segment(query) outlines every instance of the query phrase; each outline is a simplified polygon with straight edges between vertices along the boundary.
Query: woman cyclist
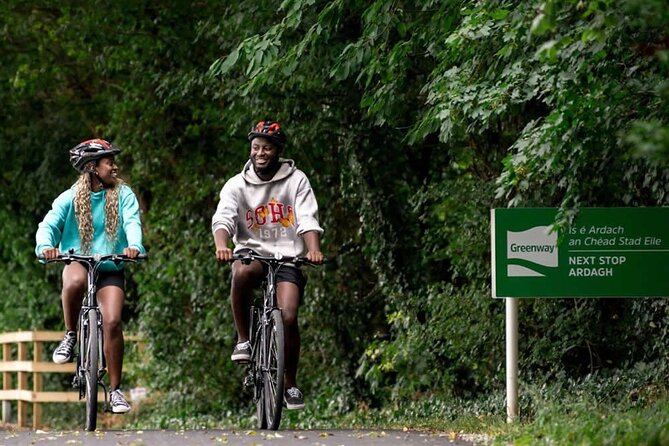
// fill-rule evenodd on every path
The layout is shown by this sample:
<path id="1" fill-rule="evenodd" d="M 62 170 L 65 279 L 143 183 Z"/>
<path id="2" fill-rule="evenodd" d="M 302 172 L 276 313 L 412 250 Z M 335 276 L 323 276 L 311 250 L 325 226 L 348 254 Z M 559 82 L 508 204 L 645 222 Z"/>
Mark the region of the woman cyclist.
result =
<path id="1" fill-rule="evenodd" d="M 88 255 L 121 253 L 133 258 L 145 252 L 142 242 L 142 231 L 138 201 L 132 190 L 117 175 L 118 169 L 114 158 L 121 151 L 104 139 L 93 139 L 82 142 L 70 150 L 70 163 L 81 174 L 74 185 L 59 195 L 39 226 L 36 235 L 36 254 L 47 259 L 54 259 L 62 252 L 73 250 L 75 254 Z M 124 346 L 121 315 L 125 296 L 125 289 L 123 265 L 107 262 L 100 267 L 97 283 L 97 296 L 103 321 L 104 351 L 107 362 L 110 384 L 110 402 L 112 413 L 127 413 L 131 408 L 120 389 Z M 63 286 L 61 295 L 66 334 L 52 355 L 53 362 L 60 364 L 71 361 L 76 341 L 77 322 L 87 284 L 87 272 L 84 266 L 75 261 L 64 267 L 62 274 Z"/>

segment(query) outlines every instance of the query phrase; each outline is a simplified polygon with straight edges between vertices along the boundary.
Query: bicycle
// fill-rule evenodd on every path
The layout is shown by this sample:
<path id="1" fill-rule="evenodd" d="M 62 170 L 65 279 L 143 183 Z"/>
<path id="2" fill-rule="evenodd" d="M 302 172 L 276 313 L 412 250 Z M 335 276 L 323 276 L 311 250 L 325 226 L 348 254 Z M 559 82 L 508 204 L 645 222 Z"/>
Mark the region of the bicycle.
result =
<path id="1" fill-rule="evenodd" d="M 103 349 L 102 317 L 97 300 L 97 273 L 102 262 L 111 261 L 117 264 L 124 262 L 135 262 L 148 258 L 144 253 L 133 259 L 121 254 L 97 255 L 92 256 L 75 254 L 71 251 L 66 254 L 61 254 L 56 258 L 48 260 L 40 255 L 39 260 L 47 263 L 58 262 L 69 264 L 74 261 L 83 265 L 87 271 L 87 281 L 88 285 L 79 316 L 77 329 L 79 349 L 72 386 L 79 390 L 79 400 L 86 398 L 85 427 L 87 431 L 95 431 L 97 422 L 98 398 L 98 385 L 104 389 L 105 410 L 109 410 L 107 386 L 101 381 L 106 372 L 106 361 Z"/>
<path id="2" fill-rule="evenodd" d="M 231 262 L 237 260 L 249 265 L 253 260 L 258 260 L 267 266 L 267 273 L 262 287 L 263 291 L 261 305 L 257 305 L 257 301 L 253 303 L 250 310 L 249 339 L 251 346 L 251 358 L 248 364 L 247 373 L 243 381 L 244 387 L 251 388 L 253 395 L 253 400 L 256 406 L 257 424 L 258 429 L 278 430 L 280 423 L 283 405 L 285 359 L 284 358 L 284 330 L 281 309 L 277 306 L 276 285 L 276 273 L 284 265 L 289 263 L 296 266 L 307 265 L 316 265 L 304 257 L 263 256 L 252 252 L 233 255 Z"/>

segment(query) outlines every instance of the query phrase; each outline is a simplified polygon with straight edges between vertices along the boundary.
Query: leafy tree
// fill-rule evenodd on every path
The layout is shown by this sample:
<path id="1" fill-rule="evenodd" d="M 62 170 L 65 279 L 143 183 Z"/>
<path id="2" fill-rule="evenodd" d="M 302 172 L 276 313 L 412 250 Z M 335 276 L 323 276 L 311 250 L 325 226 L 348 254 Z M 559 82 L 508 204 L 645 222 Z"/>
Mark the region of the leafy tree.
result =
<path id="1" fill-rule="evenodd" d="M 270 116 L 285 124 L 290 141 L 286 153 L 310 178 L 320 203 L 324 248 L 334 263 L 309 272 L 308 294 L 301 308 L 303 352 L 300 380 L 322 411 L 347 411 L 360 400 L 375 404 L 438 392 L 468 397 L 499 388 L 503 371 L 503 304 L 490 298 L 489 208 L 509 206 L 553 206 L 562 209 L 555 226 L 565 228 L 581 206 L 658 206 L 667 205 L 669 14 L 662 0 L 601 1 L 420 1 L 294 0 L 235 3 L 167 1 L 72 4 L 35 0 L 2 3 L 0 149 L 6 166 L 0 179 L 0 258 L 7 272 L 0 281 L 7 294 L 0 316 L 2 330 L 61 327 L 58 271 L 36 264 L 32 249 L 35 228 L 56 195 L 74 181 L 75 173 L 66 163 L 66 150 L 82 139 L 100 135 L 122 146 L 121 171 L 140 198 L 150 261 L 129 273 L 128 323 L 146 336 L 152 360 L 146 364 L 146 379 L 175 399 L 183 417 L 191 413 L 215 414 L 240 406 L 241 373 L 227 359 L 235 337 L 228 302 L 229 268 L 215 263 L 209 223 L 224 181 L 239 171 L 248 155 L 246 132 L 254 121 Z M 528 300 L 521 304 L 523 368 L 541 376 L 575 375 L 644 361 L 667 361 L 668 306 L 663 300 L 555 300 Z"/>

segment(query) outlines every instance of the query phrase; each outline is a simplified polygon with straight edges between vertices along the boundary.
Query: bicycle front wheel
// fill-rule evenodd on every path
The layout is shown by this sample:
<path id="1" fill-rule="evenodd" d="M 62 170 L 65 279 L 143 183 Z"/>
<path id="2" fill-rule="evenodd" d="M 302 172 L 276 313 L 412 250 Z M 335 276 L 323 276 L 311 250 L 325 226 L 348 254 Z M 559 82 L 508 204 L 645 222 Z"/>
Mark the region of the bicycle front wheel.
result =
<path id="1" fill-rule="evenodd" d="M 85 384 L 86 402 L 86 431 L 93 431 L 96 429 L 97 415 L 98 391 L 97 392 L 98 382 L 99 347 L 98 313 L 94 310 L 89 310 L 87 317 L 87 333 L 81 338 L 85 339 L 86 345 L 84 350 L 85 356 L 82 361 Z"/>
<path id="2" fill-rule="evenodd" d="M 268 429 L 277 430 L 280 423 L 283 404 L 284 376 L 285 361 L 284 358 L 284 329 L 281 311 L 278 308 L 271 311 L 265 339 L 267 342 L 266 346 L 267 358 L 266 364 L 267 366 L 264 370 L 264 385 L 265 409 Z"/>
<path id="3" fill-rule="evenodd" d="M 262 360 L 265 355 L 261 354 L 263 344 L 260 325 L 260 312 L 254 306 L 251 310 L 251 326 L 250 339 L 252 343 L 252 354 L 251 363 L 249 364 L 251 376 L 253 380 L 253 393 L 256 406 L 257 426 L 260 429 L 267 429 L 267 424 L 265 414 L 265 402 L 263 380 L 263 364 Z"/>

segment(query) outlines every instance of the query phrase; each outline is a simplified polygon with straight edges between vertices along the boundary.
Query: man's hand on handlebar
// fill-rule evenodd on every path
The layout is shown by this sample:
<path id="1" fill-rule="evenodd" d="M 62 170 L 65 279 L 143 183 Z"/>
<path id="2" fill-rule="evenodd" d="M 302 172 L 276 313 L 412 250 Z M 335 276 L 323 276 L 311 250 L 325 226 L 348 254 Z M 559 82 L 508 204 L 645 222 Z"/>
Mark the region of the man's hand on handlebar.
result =
<path id="1" fill-rule="evenodd" d="M 47 248 L 42 251 L 42 253 L 43 257 L 47 260 L 51 260 L 56 258 L 60 255 L 59 249 L 54 247 L 55 248 Z"/>
<path id="2" fill-rule="evenodd" d="M 324 256 L 322 252 L 318 251 L 311 251 L 307 252 L 306 257 L 309 261 L 315 264 L 322 264 L 324 260 Z"/>
<path id="3" fill-rule="evenodd" d="M 226 247 L 222 247 L 224 248 L 217 248 L 216 251 L 216 257 L 219 262 L 229 262 L 233 257 L 233 252 L 230 248 Z"/>

